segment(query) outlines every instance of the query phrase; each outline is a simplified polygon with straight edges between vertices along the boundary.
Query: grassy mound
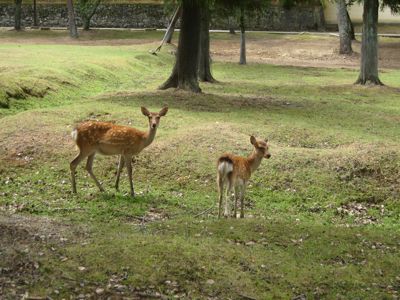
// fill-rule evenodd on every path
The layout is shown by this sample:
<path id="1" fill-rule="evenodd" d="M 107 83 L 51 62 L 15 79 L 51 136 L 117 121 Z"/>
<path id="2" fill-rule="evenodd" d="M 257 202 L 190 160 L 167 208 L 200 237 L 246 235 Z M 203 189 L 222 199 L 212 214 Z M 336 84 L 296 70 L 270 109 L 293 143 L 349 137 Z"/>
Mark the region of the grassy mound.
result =
<path id="1" fill-rule="evenodd" d="M 15 289 L 8 283 L 3 289 L 7 293 L 62 297 L 70 295 L 89 297 L 123 296 L 156 297 L 257 299 L 298 297 L 319 298 L 383 298 L 397 295 L 399 290 L 399 171 L 400 162 L 398 89 L 399 71 L 389 70 L 382 74 L 383 81 L 394 87 L 357 87 L 350 84 L 357 76 L 353 70 L 285 67 L 259 64 L 241 65 L 214 61 L 214 75 L 221 83 L 202 85 L 203 95 L 155 90 L 169 74 L 173 59 L 168 49 L 156 57 L 147 53 L 152 44 L 131 46 L 17 45 L 0 45 L 0 57 L 9 57 L 0 66 L 8 75 L 0 80 L 0 86 L 11 108 L 0 110 L 0 179 L 1 191 L 0 208 L 4 213 L 21 214 L 30 220 L 18 223 L 14 238 L 7 224 L 0 248 L 9 258 L 0 263 L 0 281 L 11 276 L 25 281 Z M 155 111 L 166 104 L 170 107 L 168 115 L 163 118 L 154 143 L 137 157 L 134 166 L 134 181 L 139 194 L 134 200 L 127 196 L 128 184 L 125 173 L 122 179 L 122 192 L 113 191 L 117 157 L 96 157 L 94 171 L 107 190 L 105 194 L 100 193 L 80 165 L 77 178 L 79 195 L 75 196 L 70 193 L 69 162 L 77 154 L 69 134 L 75 124 L 88 119 L 111 121 L 143 129 L 147 128 L 147 120 L 140 112 L 140 105 Z M 246 156 L 251 150 L 249 134 L 270 138 L 272 159 L 264 161 L 251 180 L 246 197 L 246 220 L 217 220 L 214 208 L 216 196 L 215 159 L 225 150 Z M 46 217 L 57 223 L 52 231 L 41 223 Z M 23 273 L 11 261 L 18 261 L 31 271 Z"/>

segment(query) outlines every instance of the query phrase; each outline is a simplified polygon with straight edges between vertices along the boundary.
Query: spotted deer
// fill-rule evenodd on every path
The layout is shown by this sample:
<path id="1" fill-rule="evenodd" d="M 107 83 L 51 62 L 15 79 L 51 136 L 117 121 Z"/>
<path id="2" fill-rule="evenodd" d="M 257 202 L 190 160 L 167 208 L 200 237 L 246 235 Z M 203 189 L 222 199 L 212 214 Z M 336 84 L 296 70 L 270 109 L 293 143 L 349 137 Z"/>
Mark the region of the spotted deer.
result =
<path id="1" fill-rule="evenodd" d="M 229 153 L 226 153 L 219 157 L 217 164 L 217 183 L 219 195 L 219 204 L 218 217 L 221 218 L 222 207 L 225 189 L 226 189 L 224 216 L 228 217 L 230 214 L 230 204 L 232 192 L 234 188 L 234 196 L 235 200 L 234 205 L 234 217 L 237 218 L 237 210 L 238 200 L 240 200 L 241 209 L 240 214 L 240 218 L 244 218 L 244 196 L 247 183 L 250 178 L 252 173 L 259 167 L 263 158 L 269 159 L 271 155 L 269 152 L 268 140 L 257 140 L 254 136 L 250 136 L 250 141 L 254 148 L 253 152 L 246 158 L 246 157 L 237 156 Z"/>
<path id="2" fill-rule="evenodd" d="M 72 131 L 71 135 L 79 149 L 79 153 L 70 163 L 72 189 L 73 193 L 77 193 L 75 176 L 77 165 L 87 157 L 86 169 L 91 177 L 95 182 L 100 191 L 104 191 L 102 186 L 94 174 L 92 168 L 96 152 L 105 155 L 120 155 L 115 186 L 118 191 L 120 175 L 125 163 L 127 168 L 130 185 L 130 190 L 131 196 L 134 196 L 134 188 L 132 178 L 132 157 L 138 154 L 153 142 L 161 117 L 166 115 L 168 111 L 168 107 L 164 107 L 159 113 L 150 112 L 146 107 L 141 107 L 141 112 L 149 119 L 149 129 L 147 133 L 131 127 L 117 125 L 108 122 L 88 121 L 80 124 Z"/>

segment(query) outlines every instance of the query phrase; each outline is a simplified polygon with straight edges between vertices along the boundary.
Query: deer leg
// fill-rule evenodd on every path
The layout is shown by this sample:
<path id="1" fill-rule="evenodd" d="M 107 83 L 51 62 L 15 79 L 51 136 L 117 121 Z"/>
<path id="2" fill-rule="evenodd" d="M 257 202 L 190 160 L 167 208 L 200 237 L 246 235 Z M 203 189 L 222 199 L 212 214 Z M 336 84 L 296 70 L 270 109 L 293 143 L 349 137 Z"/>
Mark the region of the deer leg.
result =
<path id="1" fill-rule="evenodd" d="M 76 169 L 79 164 L 86 156 L 81 153 L 83 152 L 80 152 L 71 162 L 70 164 L 71 176 L 72 191 L 76 194 L 77 193 L 76 184 L 76 179 L 75 181 L 76 173 Z"/>
<path id="2" fill-rule="evenodd" d="M 240 187 L 238 186 L 236 186 L 234 191 L 235 195 L 234 194 L 235 199 L 234 206 L 234 218 L 237 218 L 237 210 L 238 202 L 240 195 Z"/>
<path id="3" fill-rule="evenodd" d="M 217 177 L 217 182 L 219 197 L 218 215 L 218 219 L 219 218 L 221 217 L 222 209 L 223 196 L 224 190 L 224 181 L 221 175 L 218 174 Z"/>
<path id="4" fill-rule="evenodd" d="M 225 203 L 225 208 L 224 215 L 225 217 L 229 217 L 230 215 L 230 206 L 232 190 L 232 184 L 231 179 L 230 181 L 228 177 L 227 186 L 227 191 Z"/>
<path id="5" fill-rule="evenodd" d="M 241 207 L 240 218 L 244 218 L 244 199 L 246 187 L 246 184 L 244 183 L 241 188 L 241 192 L 240 196 L 241 200 Z"/>
<path id="6" fill-rule="evenodd" d="M 115 186 L 116 190 L 119 191 L 119 185 L 120 175 L 125 163 L 124 158 L 122 155 L 119 157 L 119 161 L 118 166 L 116 179 Z"/>
<path id="7" fill-rule="evenodd" d="M 97 186 L 101 192 L 104 192 L 104 190 L 100 183 L 97 179 L 93 172 L 92 168 L 94 159 L 95 157 L 95 153 L 94 153 L 90 155 L 89 155 L 87 160 L 86 169 L 91 177 L 95 182 Z"/>
<path id="8" fill-rule="evenodd" d="M 130 186 L 130 193 L 133 198 L 135 195 L 134 191 L 134 187 L 132 177 L 132 158 L 129 156 L 125 156 L 124 158 L 127 168 L 129 180 Z"/>

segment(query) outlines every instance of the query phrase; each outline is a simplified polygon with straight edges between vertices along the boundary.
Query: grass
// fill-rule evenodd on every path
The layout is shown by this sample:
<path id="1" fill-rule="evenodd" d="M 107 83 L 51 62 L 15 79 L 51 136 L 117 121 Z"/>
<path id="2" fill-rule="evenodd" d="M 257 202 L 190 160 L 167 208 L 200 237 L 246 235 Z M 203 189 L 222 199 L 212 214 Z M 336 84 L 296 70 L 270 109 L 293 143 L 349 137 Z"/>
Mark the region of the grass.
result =
<path id="1" fill-rule="evenodd" d="M 163 293 L 166 297 L 240 299 L 285 299 L 303 295 L 308 298 L 347 299 L 380 299 L 397 296 L 400 289 L 399 270 L 399 141 L 399 70 L 386 70 L 380 75 L 387 87 L 359 87 L 351 85 L 358 73 L 348 69 L 303 68 L 252 64 L 245 66 L 219 61 L 214 62 L 214 75 L 220 82 L 216 84 L 202 84 L 203 94 L 196 95 L 180 92 L 155 90 L 169 74 L 174 59 L 167 48 L 156 57 L 147 52 L 157 43 L 153 36 L 141 36 L 139 45 L 103 45 L 25 44 L 21 47 L 11 42 L 0 45 L 1 90 L 5 92 L 9 108 L 0 110 L 0 160 L 1 210 L 31 217 L 50 218 L 73 228 L 85 227 L 85 231 L 71 230 L 63 233 L 68 241 L 51 240 L 44 246 L 38 246 L 42 255 L 18 253 L 20 260 L 38 261 L 39 265 L 28 285 L 20 283 L 20 288 L 32 295 L 58 298 L 90 294 L 94 296 L 98 287 L 104 288 L 103 296 Z M 86 119 L 115 120 L 119 123 L 145 129 L 147 124 L 139 109 L 142 104 L 156 111 L 167 103 L 171 110 L 162 120 L 155 142 L 140 154 L 135 163 L 134 179 L 138 195 L 134 200 L 127 196 L 128 186 L 126 175 L 122 179 L 122 192 L 112 191 L 117 158 L 97 156 L 94 169 L 108 192 L 101 194 L 80 166 L 77 177 L 79 195 L 70 194 L 69 163 L 76 153 L 69 135 L 74 124 Z M 272 158 L 264 162 L 252 178 L 246 196 L 246 220 L 216 219 L 215 210 L 194 217 L 215 204 L 215 159 L 226 150 L 245 155 L 250 152 L 249 134 L 270 138 Z M 10 268 L 13 260 L 7 259 L 0 263 L 1 268 Z"/>

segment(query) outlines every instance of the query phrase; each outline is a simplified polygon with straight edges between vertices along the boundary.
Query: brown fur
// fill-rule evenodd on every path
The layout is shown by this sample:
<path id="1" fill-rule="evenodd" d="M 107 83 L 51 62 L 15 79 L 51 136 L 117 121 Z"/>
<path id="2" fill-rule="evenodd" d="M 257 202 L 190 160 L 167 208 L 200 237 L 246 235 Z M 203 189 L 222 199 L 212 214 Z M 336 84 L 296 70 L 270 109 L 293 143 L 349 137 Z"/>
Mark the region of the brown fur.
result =
<path id="1" fill-rule="evenodd" d="M 76 127 L 72 134 L 78 147 L 80 152 L 70 164 L 72 187 L 73 193 L 76 193 L 75 170 L 79 163 L 87 157 L 86 169 L 100 190 L 105 191 L 93 173 L 92 168 L 95 154 L 98 153 L 105 155 L 120 155 L 117 177 L 115 186 L 118 191 L 120 174 L 125 162 L 127 167 L 131 191 L 131 195 L 134 196 L 134 191 L 132 177 L 132 167 L 131 163 L 133 155 L 140 153 L 143 149 L 151 144 L 154 139 L 159 122 L 161 117 L 167 114 L 168 108 L 164 108 L 158 113 L 149 112 L 145 107 L 141 108 L 143 114 L 149 118 L 149 132 L 144 132 L 130 127 L 117 125 L 107 122 L 88 121 L 81 124 Z"/>
<path id="2" fill-rule="evenodd" d="M 225 187 L 226 187 L 225 212 L 224 211 L 225 216 L 229 216 L 229 205 L 231 190 L 234 189 L 235 193 L 235 198 L 234 215 L 236 216 L 238 199 L 241 201 L 241 210 L 240 217 L 244 218 L 244 197 L 246 185 L 252 174 L 259 166 L 263 158 L 271 158 L 267 141 L 258 140 L 251 136 L 250 140 L 254 147 L 254 151 L 247 157 L 243 157 L 228 153 L 223 154 L 217 161 L 217 182 L 219 194 L 219 218 L 221 215 L 223 196 Z"/>

